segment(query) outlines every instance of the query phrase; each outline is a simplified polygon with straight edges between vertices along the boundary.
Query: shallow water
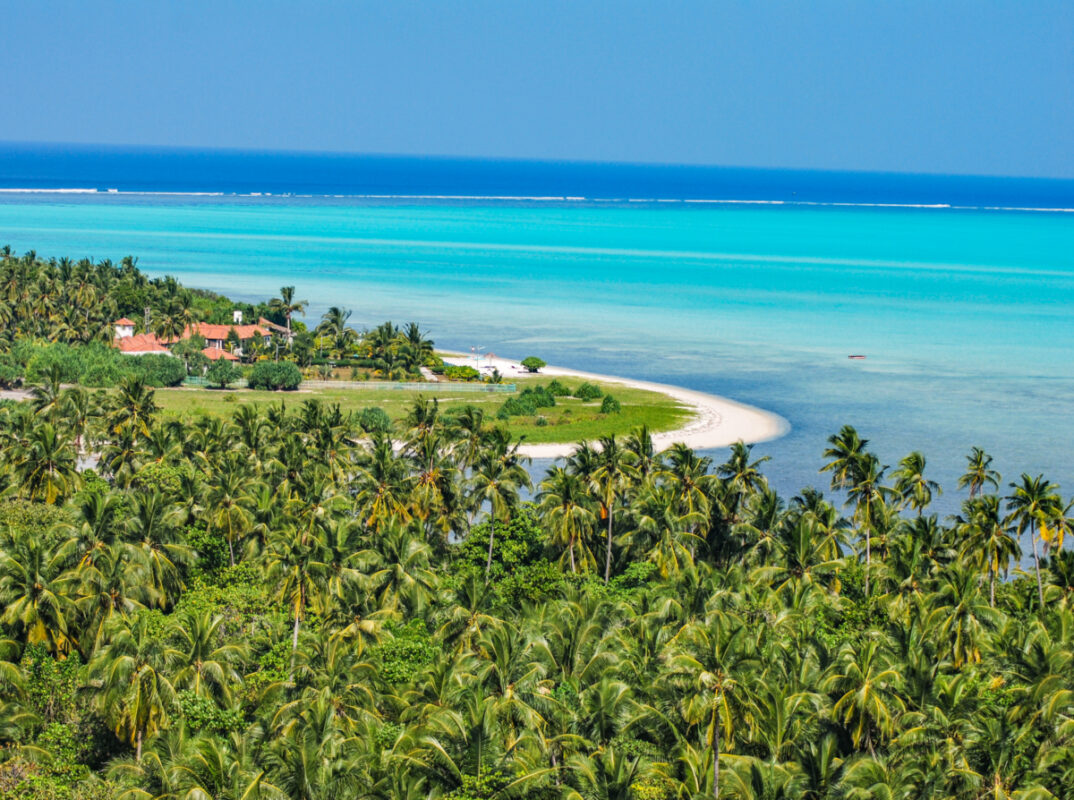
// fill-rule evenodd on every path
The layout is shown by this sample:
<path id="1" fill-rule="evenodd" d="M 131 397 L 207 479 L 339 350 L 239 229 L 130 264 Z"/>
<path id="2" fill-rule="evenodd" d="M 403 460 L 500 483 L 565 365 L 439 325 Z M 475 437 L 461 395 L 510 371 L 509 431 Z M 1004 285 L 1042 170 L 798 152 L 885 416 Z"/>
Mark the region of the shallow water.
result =
<path id="1" fill-rule="evenodd" d="M 442 202 L 391 200 L 93 195 L 68 197 L 0 194 L 0 243 L 46 255 L 118 259 L 132 253 L 150 275 L 173 274 L 185 283 L 254 300 L 270 296 L 283 284 L 295 284 L 316 318 L 328 304 L 353 308 L 355 325 L 419 320 L 441 346 L 465 350 L 475 345 L 509 358 L 535 354 L 563 366 L 668 382 L 732 397 L 780 413 L 794 426 L 788 436 L 755 449 L 774 458 L 765 471 L 786 495 L 828 478 L 817 474 L 825 438 L 848 421 L 874 443 L 886 464 L 917 448 L 949 492 L 936 506 L 946 514 L 958 505 L 954 484 L 970 446 L 986 447 L 1008 480 L 1021 471 L 1042 472 L 1074 493 L 1074 365 L 1070 359 L 1074 328 L 1068 305 L 1074 285 L 1074 214 L 956 209 L 723 204 Z M 850 353 L 867 354 L 865 361 L 847 360 Z"/>

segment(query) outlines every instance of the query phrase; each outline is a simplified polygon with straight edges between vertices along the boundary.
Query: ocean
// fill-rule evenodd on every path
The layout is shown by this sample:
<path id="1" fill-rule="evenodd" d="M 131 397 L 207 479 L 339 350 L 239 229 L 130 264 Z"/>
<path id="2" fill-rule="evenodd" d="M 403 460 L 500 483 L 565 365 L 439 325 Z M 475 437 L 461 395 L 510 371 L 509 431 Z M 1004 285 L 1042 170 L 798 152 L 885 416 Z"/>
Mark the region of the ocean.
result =
<path id="1" fill-rule="evenodd" d="M 463 350 L 475 345 L 509 358 L 534 354 L 559 365 L 676 384 L 723 395 L 779 413 L 793 426 L 785 437 L 755 447 L 774 486 L 788 498 L 803 487 L 828 483 L 818 472 L 826 438 L 845 423 L 854 424 L 888 465 L 915 449 L 925 452 L 931 473 L 947 490 L 934 507 L 943 514 L 956 512 L 961 496 L 954 486 L 971 445 L 988 449 L 1007 482 L 1022 472 L 1042 473 L 1074 495 L 1074 321 L 1069 310 L 1074 270 L 1074 181 L 1064 181 L 677 167 L 17 145 L 0 147 L 0 244 L 49 256 L 120 258 L 131 253 L 144 271 L 253 301 L 274 295 L 281 285 L 294 285 L 315 320 L 329 304 L 349 307 L 357 326 L 418 320 L 442 347 Z"/>

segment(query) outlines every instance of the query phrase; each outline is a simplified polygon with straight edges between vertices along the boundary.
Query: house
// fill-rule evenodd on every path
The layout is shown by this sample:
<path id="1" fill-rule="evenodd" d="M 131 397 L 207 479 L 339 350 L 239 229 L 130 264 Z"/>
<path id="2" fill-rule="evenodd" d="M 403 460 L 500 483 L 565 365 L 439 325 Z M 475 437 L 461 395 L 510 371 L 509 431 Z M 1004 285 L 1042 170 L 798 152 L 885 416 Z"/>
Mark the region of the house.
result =
<path id="1" fill-rule="evenodd" d="M 134 335 L 134 322 L 124 317 L 114 322 L 115 336 L 113 342 L 114 346 L 124 354 L 137 356 L 151 354 L 172 355 L 162 340 L 153 333 L 140 334 Z"/>
<path id="2" fill-rule="evenodd" d="M 240 347 L 236 350 L 236 354 L 241 355 L 243 346 L 258 337 L 266 346 L 271 343 L 272 333 L 268 328 L 257 325 L 197 323 L 186 327 L 179 338 L 184 340 L 199 335 L 204 338 L 208 349 L 224 350 L 231 332 L 234 331 L 240 343 Z"/>
<path id="3" fill-rule="evenodd" d="M 211 361 L 223 360 L 232 361 L 240 361 L 239 357 L 222 348 L 214 347 L 206 347 L 201 352 Z"/>

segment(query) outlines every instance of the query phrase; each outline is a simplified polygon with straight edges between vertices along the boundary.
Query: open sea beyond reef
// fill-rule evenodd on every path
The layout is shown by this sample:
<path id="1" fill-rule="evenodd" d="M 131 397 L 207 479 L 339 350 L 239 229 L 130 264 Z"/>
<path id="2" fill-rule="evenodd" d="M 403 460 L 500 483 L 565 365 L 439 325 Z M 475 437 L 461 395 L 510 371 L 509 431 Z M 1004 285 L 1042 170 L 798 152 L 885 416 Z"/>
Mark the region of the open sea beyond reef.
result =
<path id="1" fill-rule="evenodd" d="M 765 471 L 781 494 L 828 482 L 818 471 L 826 437 L 845 423 L 855 424 L 888 464 L 919 448 L 948 493 L 935 504 L 942 514 L 957 510 L 955 483 L 971 445 L 987 448 L 1008 481 L 1021 471 L 1042 472 L 1074 496 L 1074 316 L 1074 212 L 1074 182 L 512 162 L 15 146 L 0 146 L 0 189 L 33 189 L 25 192 L 0 191 L 0 243 L 45 255 L 118 259 L 132 253 L 144 271 L 254 301 L 294 283 L 315 320 L 329 304 L 352 308 L 354 325 L 420 320 L 441 347 L 466 350 L 475 345 L 509 358 L 536 354 L 557 365 L 677 384 L 743 401 L 781 414 L 793 427 L 784 438 L 755 447 L 773 458 Z"/>

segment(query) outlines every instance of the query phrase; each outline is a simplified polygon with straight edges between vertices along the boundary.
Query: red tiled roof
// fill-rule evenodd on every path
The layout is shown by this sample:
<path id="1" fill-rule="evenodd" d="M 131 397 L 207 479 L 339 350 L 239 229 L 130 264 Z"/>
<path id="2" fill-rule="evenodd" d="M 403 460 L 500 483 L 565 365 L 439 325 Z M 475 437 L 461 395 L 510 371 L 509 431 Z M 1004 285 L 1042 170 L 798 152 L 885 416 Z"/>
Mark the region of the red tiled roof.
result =
<path id="1" fill-rule="evenodd" d="M 170 354 L 169 350 L 165 347 L 163 342 L 153 332 L 115 339 L 114 344 L 121 352 L 130 354 L 137 353 L 155 353 Z"/>
<path id="2" fill-rule="evenodd" d="M 221 348 L 211 347 L 207 347 L 201 351 L 209 360 L 213 361 L 221 359 L 231 361 L 239 361 L 239 358 L 230 352 Z"/>
<path id="3" fill-rule="evenodd" d="M 137 323 L 125 317 L 113 322 L 113 325 L 120 326 L 130 326 L 132 327 Z"/>
<path id="4" fill-rule="evenodd" d="M 188 339 L 195 335 L 200 335 L 207 340 L 227 340 L 230 331 L 234 329 L 241 342 L 259 336 L 266 336 L 270 335 L 268 330 L 258 325 L 226 325 L 204 323 L 187 326 L 182 335 L 181 339 Z"/>

